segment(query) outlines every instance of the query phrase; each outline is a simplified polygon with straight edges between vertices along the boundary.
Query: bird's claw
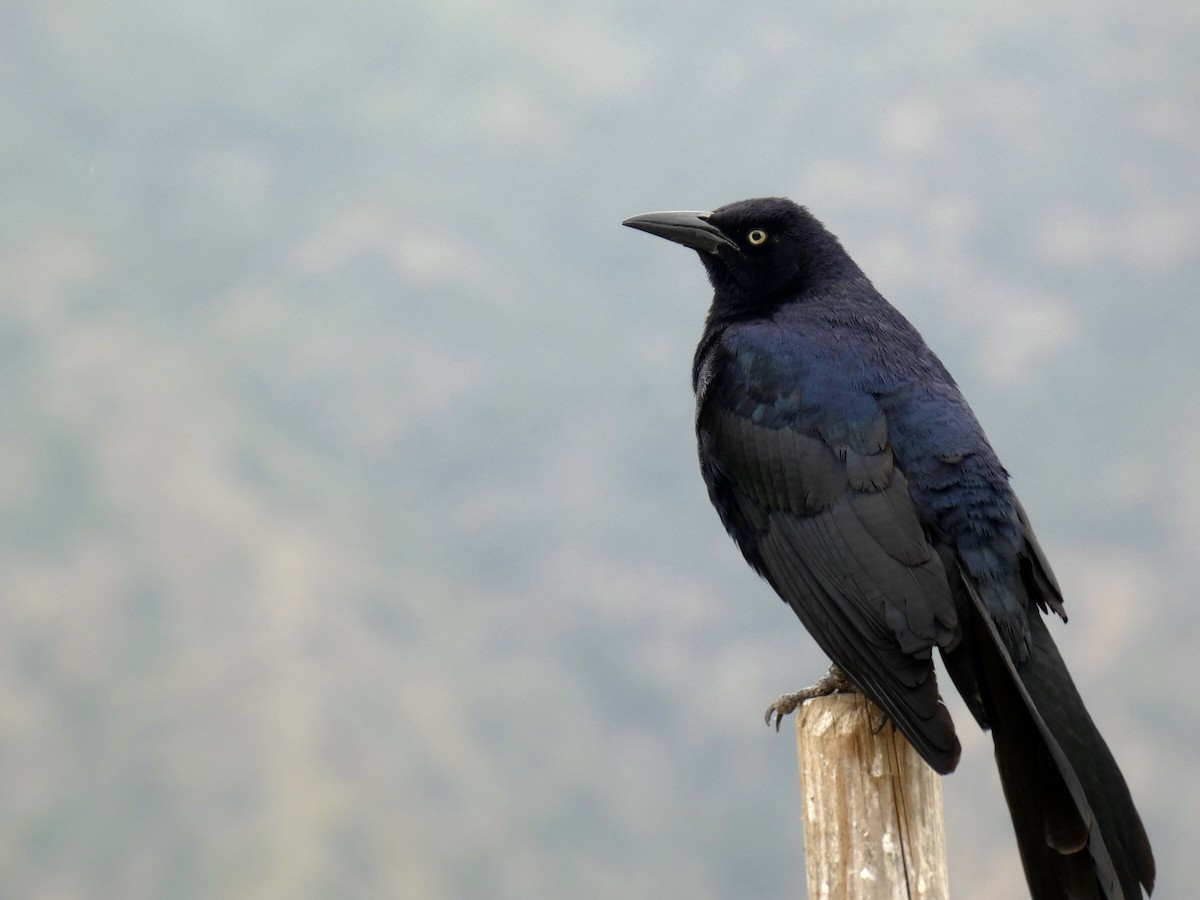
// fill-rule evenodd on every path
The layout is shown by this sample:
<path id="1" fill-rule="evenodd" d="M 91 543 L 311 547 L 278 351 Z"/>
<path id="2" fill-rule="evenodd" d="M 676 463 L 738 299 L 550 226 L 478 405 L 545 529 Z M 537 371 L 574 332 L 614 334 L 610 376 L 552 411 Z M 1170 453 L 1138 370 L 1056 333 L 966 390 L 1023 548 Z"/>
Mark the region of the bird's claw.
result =
<path id="1" fill-rule="evenodd" d="M 878 716 L 872 724 L 872 736 L 879 735 L 891 720 L 887 712 L 878 708 L 871 704 L 871 707 Z"/>
<path id="2" fill-rule="evenodd" d="M 781 695 L 768 708 L 765 715 L 765 722 L 770 727 L 773 719 L 777 733 L 780 729 L 782 720 L 797 709 L 807 700 L 836 693 L 847 693 L 858 692 L 856 688 L 836 665 L 831 665 L 828 673 L 812 686 L 798 691 Z M 886 723 L 886 717 L 880 727 Z"/>
<path id="3" fill-rule="evenodd" d="M 801 691 L 782 695 L 771 704 L 766 711 L 765 718 L 766 725 L 771 726 L 773 718 L 776 731 L 780 730 L 782 720 L 800 706 L 806 698 Z"/>

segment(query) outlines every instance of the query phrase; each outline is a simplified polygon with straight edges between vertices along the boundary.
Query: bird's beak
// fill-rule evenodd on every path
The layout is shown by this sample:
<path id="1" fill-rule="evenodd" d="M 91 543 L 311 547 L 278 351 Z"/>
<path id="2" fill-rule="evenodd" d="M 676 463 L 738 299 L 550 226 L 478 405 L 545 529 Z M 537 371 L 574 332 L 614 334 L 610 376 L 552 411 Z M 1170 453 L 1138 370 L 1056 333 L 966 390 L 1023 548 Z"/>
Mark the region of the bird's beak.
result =
<path id="1" fill-rule="evenodd" d="M 650 233 L 698 250 L 714 254 L 724 251 L 741 252 L 739 246 L 708 221 L 709 213 L 692 211 L 650 212 L 623 220 L 623 225 Z"/>

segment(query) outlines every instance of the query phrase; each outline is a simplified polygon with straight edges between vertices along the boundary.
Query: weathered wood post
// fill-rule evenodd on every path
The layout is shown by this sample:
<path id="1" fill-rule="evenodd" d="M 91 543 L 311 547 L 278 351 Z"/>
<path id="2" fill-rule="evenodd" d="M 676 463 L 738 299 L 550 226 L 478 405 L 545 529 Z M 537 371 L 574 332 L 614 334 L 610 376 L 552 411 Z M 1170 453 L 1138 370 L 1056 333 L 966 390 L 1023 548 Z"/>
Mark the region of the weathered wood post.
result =
<path id="1" fill-rule="evenodd" d="M 809 900 L 949 900 L 940 779 L 889 721 L 876 733 L 872 733 L 882 714 L 860 693 L 837 693 L 805 701 L 796 719 Z"/>

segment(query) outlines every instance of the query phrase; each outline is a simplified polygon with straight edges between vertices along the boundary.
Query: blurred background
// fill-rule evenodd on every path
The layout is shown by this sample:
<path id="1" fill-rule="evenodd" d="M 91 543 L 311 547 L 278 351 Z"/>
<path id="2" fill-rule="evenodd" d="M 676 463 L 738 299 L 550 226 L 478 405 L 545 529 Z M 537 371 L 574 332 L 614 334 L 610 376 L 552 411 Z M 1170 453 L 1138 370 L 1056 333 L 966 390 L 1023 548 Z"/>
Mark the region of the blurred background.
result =
<path id="1" fill-rule="evenodd" d="M 633 213 L 786 193 L 821 217 L 955 372 L 1011 473 L 1066 591 L 1071 624 L 1051 626 L 1132 787 L 1159 857 L 1160 898 L 1179 898 L 1200 824 L 1200 659 L 1200 361 L 1200 7 L 1177 0 L 762 4 L 502 1 L 157 4 L 53 0 L 0 5 L 0 897 L 23 898 L 786 898 L 805 894 L 794 737 L 762 726 L 765 704 L 821 675 L 826 664 L 789 611 L 750 573 L 709 507 L 694 459 L 689 363 L 710 295 L 694 254 L 619 226 Z M 1025 888 L 989 748 L 955 697 L 965 762 L 944 784 L 953 893 L 974 900 L 1023 897 Z"/>

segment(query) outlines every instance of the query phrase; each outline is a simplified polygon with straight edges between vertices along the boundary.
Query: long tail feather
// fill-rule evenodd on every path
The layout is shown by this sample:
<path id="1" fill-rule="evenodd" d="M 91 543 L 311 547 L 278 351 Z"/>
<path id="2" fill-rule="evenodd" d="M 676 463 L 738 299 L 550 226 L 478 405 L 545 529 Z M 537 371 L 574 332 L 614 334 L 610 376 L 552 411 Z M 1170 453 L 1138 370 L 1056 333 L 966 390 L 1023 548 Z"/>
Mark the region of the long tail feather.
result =
<path id="1" fill-rule="evenodd" d="M 997 761 L 1033 900 L 1141 900 L 1142 887 L 1151 892 L 1156 869 L 1148 840 L 1120 769 L 1091 719 L 1042 618 L 1036 614 L 1029 616 L 1032 636 L 1030 658 L 1015 667 L 996 628 L 968 579 L 964 579 L 974 607 L 974 645 L 982 676 L 977 681 L 987 722 L 993 733 Z"/>

